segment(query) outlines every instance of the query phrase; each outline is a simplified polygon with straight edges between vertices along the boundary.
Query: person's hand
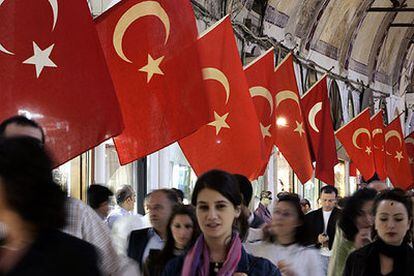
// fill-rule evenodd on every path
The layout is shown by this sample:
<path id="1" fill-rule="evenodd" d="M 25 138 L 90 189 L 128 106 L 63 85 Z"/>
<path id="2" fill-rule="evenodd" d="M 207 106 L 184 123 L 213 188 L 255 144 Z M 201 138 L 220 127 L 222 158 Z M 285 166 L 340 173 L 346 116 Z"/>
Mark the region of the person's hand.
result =
<path id="1" fill-rule="evenodd" d="M 372 242 L 371 235 L 371 228 L 369 227 L 367 228 L 363 228 L 359 230 L 355 237 L 354 245 L 356 249 L 358 249 Z"/>
<path id="2" fill-rule="evenodd" d="M 319 234 L 318 237 L 318 242 L 323 245 L 325 243 L 329 241 L 329 237 L 325 234 Z"/>
<path id="3" fill-rule="evenodd" d="M 291 265 L 290 265 L 283 260 L 282 260 L 277 263 L 277 266 L 280 271 L 282 276 L 295 276 L 294 272 L 292 270 Z"/>
<path id="4" fill-rule="evenodd" d="M 248 276 L 248 274 L 240 272 L 237 272 L 232 275 L 234 276 Z"/>

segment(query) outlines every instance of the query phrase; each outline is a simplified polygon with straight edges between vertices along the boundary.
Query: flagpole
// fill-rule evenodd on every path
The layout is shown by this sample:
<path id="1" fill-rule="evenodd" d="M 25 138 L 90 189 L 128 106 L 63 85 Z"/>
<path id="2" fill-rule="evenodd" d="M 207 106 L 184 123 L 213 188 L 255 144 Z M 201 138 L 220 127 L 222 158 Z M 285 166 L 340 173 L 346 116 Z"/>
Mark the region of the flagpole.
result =
<path id="1" fill-rule="evenodd" d="M 274 51 L 274 47 L 273 46 L 269 48 L 265 53 L 261 55 L 251 62 L 245 66 L 244 66 L 243 70 L 246 70 L 247 69 L 257 62 L 262 58 L 268 54 L 269 52 Z M 273 62 L 274 64 L 274 61 Z"/>
<path id="2" fill-rule="evenodd" d="M 302 99 L 316 86 L 325 78 L 328 76 L 328 73 L 325 73 L 320 79 L 311 86 L 311 88 L 310 88 L 302 95 L 301 99 Z"/>

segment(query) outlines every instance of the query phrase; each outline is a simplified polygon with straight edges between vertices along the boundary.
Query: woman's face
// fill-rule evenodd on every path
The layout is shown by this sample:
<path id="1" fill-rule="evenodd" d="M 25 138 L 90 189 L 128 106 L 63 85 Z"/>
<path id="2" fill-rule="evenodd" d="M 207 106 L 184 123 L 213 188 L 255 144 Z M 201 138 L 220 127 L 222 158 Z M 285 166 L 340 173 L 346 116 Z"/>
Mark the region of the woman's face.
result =
<path id="1" fill-rule="evenodd" d="M 298 216 L 296 209 L 291 203 L 284 201 L 276 203 L 273 213 L 271 225 L 271 232 L 277 236 L 295 235 L 295 228 L 302 224 L 301 223 Z"/>
<path id="2" fill-rule="evenodd" d="M 209 188 L 205 188 L 198 193 L 196 205 L 196 215 L 201 230 L 206 238 L 213 239 L 221 239 L 224 241 L 231 236 L 233 223 L 235 219 L 239 217 L 240 213 L 240 205 L 236 208 L 228 199 L 218 192 Z"/>
<path id="3" fill-rule="evenodd" d="M 175 246 L 180 249 L 184 249 L 188 244 L 188 243 L 191 239 L 192 238 L 194 225 L 191 219 L 188 215 L 176 215 L 173 219 L 170 228 L 175 242 Z"/>
<path id="4" fill-rule="evenodd" d="M 355 222 L 356 226 L 359 230 L 361 229 L 368 228 L 372 227 L 374 220 L 374 218 L 372 214 L 373 202 L 373 200 L 368 200 L 370 201 L 367 201 L 363 204 L 359 213 L 357 217 Z"/>
<path id="5" fill-rule="evenodd" d="M 382 200 L 378 205 L 377 210 L 375 216 L 375 228 L 377 232 L 379 237 L 386 243 L 392 245 L 400 245 L 410 227 L 410 222 L 407 211 L 405 207 L 402 203 L 396 201 L 390 200 Z"/>

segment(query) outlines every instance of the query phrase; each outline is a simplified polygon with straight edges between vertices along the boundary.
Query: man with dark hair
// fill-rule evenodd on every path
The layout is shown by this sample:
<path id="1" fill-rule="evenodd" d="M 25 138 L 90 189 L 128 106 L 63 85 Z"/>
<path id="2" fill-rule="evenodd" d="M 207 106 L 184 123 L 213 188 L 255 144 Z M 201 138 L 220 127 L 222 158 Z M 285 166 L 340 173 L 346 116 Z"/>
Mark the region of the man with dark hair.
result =
<path id="1" fill-rule="evenodd" d="M 246 176 L 238 174 L 234 174 L 234 176 L 237 180 L 242 196 L 243 205 L 246 207 L 242 209 L 244 210 L 248 219 L 249 226 L 250 228 L 254 228 L 256 229 L 261 227 L 265 222 L 262 218 L 253 212 L 250 211 L 249 206 L 250 203 L 253 195 L 253 190 L 252 185 L 248 178 Z"/>
<path id="2" fill-rule="evenodd" d="M 183 202 L 185 196 L 183 191 L 179 189 L 175 188 L 171 188 L 171 191 L 172 189 L 175 193 L 176 192 L 178 199 L 180 203 L 184 203 Z"/>
<path id="3" fill-rule="evenodd" d="M 112 191 L 110 190 L 106 187 L 102 185 L 97 184 L 93 184 L 88 188 L 87 193 L 87 200 L 89 205 L 100 216 L 103 221 L 107 218 L 109 211 L 109 207 L 110 199 L 113 195 Z"/>
<path id="4" fill-rule="evenodd" d="M 321 253 L 323 260 L 323 267 L 324 271 L 327 271 L 331 249 L 334 241 L 337 220 L 340 214 L 340 210 L 335 206 L 338 194 L 337 188 L 327 185 L 320 189 L 320 196 L 319 200 L 322 207 L 305 215 L 305 223 L 308 227 L 309 232 L 310 242 L 318 247 L 321 247 Z"/>
<path id="5" fill-rule="evenodd" d="M 176 192 L 170 189 L 160 189 L 152 191 L 147 197 L 146 206 L 150 217 L 151 228 L 142 229 L 133 231 L 130 234 L 128 246 L 128 256 L 136 261 L 140 265 L 141 271 L 143 265 L 149 254 L 150 250 L 162 250 L 164 246 L 164 243 L 167 238 L 167 226 L 173 209 L 175 205 L 179 204 L 178 198 Z"/>
<path id="6" fill-rule="evenodd" d="M 310 228 L 310 237 L 312 242 L 319 246 L 323 245 L 327 243 L 329 249 L 331 249 L 333 243 L 335 232 L 336 221 L 340 212 L 338 208 L 335 207 L 338 193 L 338 191 L 335 187 L 328 185 L 325 186 L 320 189 L 320 198 L 319 200 L 322 207 L 309 213 L 305 217 L 307 222 Z"/>
<path id="7" fill-rule="evenodd" d="M 133 214 L 132 211 L 134 210 L 136 197 L 135 191 L 133 190 L 132 186 L 128 185 L 124 185 L 119 189 L 118 189 L 115 195 L 117 205 L 114 210 L 111 211 L 107 219 L 108 226 L 112 229 L 112 227 L 115 221 L 121 217 L 124 216 Z"/>
<path id="8" fill-rule="evenodd" d="M 20 115 L 16 115 L 5 120 L 0 124 L 0 136 L 8 137 L 12 136 L 16 137 L 17 136 L 27 136 L 35 138 L 39 140 L 43 145 L 45 142 L 45 137 L 43 129 L 39 125 L 38 123 L 25 117 Z"/>

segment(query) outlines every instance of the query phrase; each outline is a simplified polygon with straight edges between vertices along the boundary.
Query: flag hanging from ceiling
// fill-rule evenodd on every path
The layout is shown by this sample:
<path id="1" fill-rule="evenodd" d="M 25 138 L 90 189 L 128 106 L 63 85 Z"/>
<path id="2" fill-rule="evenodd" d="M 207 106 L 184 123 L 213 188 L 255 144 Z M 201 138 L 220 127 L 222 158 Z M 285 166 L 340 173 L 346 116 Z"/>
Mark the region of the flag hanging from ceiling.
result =
<path id="1" fill-rule="evenodd" d="M 409 157 L 406 150 L 405 144 L 403 140 L 403 136 L 401 126 L 401 122 L 399 116 L 386 127 L 384 132 L 385 148 L 385 159 L 386 169 L 387 175 L 391 181 L 392 185 L 406 190 L 413 187 L 413 176 L 411 171 L 411 167 L 409 163 Z"/>
<path id="2" fill-rule="evenodd" d="M 336 136 L 345 149 L 348 155 L 359 171 L 365 179 L 370 179 L 374 175 L 375 171 L 374 158 L 372 152 L 371 130 L 370 123 L 370 110 L 367 108 L 346 124 L 336 131 Z"/>
<path id="3" fill-rule="evenodd" d="M 286 159 L 299 179 L 301 183 L 305 183 L 312 178 L 313 169 L 306 130 L 307 132 L 303 116 L 296 79 L 293 66 L 293 57 L 290 53 L 277 67 L 273 78 L 271 86 L 275 93 L 275 114 L 276 126 L 271 133 L 275 140 L 275 144 Z"/>
<path id="4" fill-rule="evenodd" d="M 370 121 L 372 138 L 372 148 L 374 156 L 375 170 L 377 175 L 380 180 L 385 180 L 387 176 L 385 168 L 385 152 L 384 150 L 385 146 L 384 135 L 384 131 L 385 125 L 384 127 L 383 119 L 382 110 L 381 110 L 373 116 Z"/>
<path id="5" fill-rule="evenodd" d="M 245 67 L 244 70 L 249 87 L 250 96 L 252 97 L 256 113 L 258 117 L 264 145 L 264 161 L 258 169 L 258 173 L 255 178 L 263 175 L 265 171 L 274 146 L 274 140 L 271 134 L 272 129 L 275 127 L 274 96 L 275 96 L 274 92 L 271 88 L 270 84 L 274 75 L 274 48 L 272 48 Z"/>
<path id="6" fill-rule="evenodd" d="M 59 165 L 121 132 L 123 126 L 119 106 L 87 3 L 83 0 L 65 1 L 61 0 L 37 1 L 15 0 L 11 1 L 0 1 L 0 70 L 1 104 L 0 121 L 17 114 L 24 115 L 38 122 L 46 132 L 46 145 L 51 151 L 54 157 L 55 165 Z"/>
<path id="7" fill-rule="evenodd" d="M 117 4 L 95 20 L 98 32 L 120 104 L 125 126 L 124 132 L 114 139 L 121 164 L 125 164 L 154 152 L 192 133 L 208 122 L 209 115 L 207 100 L 203 88 L 202 78 L 196 43 L 197 37 L 196 23 L 191 5 L 188 0 L 177 0 L 173 1 L 165 0 L 150 1 L 138 0 L 125 0 Z"/>
<path id="8" fill-rule="evenodd" d="M 197 175 L 214 168 L 244 175 L 251 179 L 257 174 L 257 169 L 263 162 L 263 141 L 258 119 L 249 92 L 229 17 L 227 16 L 210 28 L 205 34 L 200 37 L 198 44 L 206 93 L 210 109 L 211 121 L 193 134 L 183 139 L 179 143 L 186 157 Z"/>
<path id="9" fill-rule="evenodd" d="M 338 163 L 333 126 L 331 115 L 331 109 L 328 96 L 327 83 L 327 79 L 325 75 L 307 91 L 301 100 L 302 105 L 308 132 L 307 133 L 309 138 L 314 159 L 316 162 L 315 177 L 327 184 L 334 185 L 334 166 Z"/>

